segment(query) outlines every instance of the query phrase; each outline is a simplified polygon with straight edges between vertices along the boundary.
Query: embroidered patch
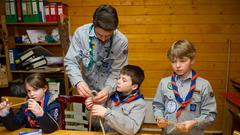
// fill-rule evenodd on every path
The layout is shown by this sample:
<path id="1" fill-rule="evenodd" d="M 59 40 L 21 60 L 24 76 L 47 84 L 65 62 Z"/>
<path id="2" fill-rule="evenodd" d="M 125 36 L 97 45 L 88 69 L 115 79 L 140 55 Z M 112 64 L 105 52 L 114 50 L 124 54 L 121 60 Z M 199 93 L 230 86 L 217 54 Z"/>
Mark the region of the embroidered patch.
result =
<path id="1" fill-rule="evenodd" d="M 59 115 L 58 109 L 55 109 L 53 115 L 54 119 L 57 120 L 58 118 L 58 113 Z"/>
<path id="2" fill-rule="evenodd" d="M 194 104 L 190 104 L 190 112 L 195 112 L 196 110 L 196 106 L 198 105 Z"/>
<path id="3" fill-rule="evenodd" d="M 167 112 L 172 113 L 174 113 L 177 109 L 177 105 L 175 101 L 171 100 L 167 102 L 167 109 L 166 107 L 167 111 Z"/>
<path id="4" fill-rule="evenodd" d="M 173 89 L 171 82 L 170 81 L 167 85 L 167 88 L 171 90 Z"/>

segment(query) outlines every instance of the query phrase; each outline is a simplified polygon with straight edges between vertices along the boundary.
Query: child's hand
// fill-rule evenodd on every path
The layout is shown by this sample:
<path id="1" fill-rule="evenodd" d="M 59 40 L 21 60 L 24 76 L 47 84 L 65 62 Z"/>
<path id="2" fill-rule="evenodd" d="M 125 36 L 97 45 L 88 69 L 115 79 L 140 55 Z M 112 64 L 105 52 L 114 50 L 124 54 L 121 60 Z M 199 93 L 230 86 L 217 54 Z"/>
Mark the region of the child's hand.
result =
<path id="1" fill-rule="evenodd" d="M 91 110 L 93 105 L 93 99 L 94 98 L 90 97 L 86 99 L 85 102 L 86 108 L 89 110 Z"/>
<path id="2" fill-rule="evenodd" d="M 37 117 L 42 117 L 44 113 L 44 112 L 41 106 L 33 99 L 28 99 L 28 109 L 32 111 L 33 114 Z"/>
<path id="3" fill-rule="evenodd" d="M 181 123 L 178 123 L 176 126 L 176 127 L 179 132 L 186 133 L 190 131 L 194 126 L 196 123 L 196 121 L 194 120 L 188 120 L 190 121 L 185 121 Z"/>
<path id="4" fill-rule="evenodd" d="M 106 113 L 107 109 L 101 105 L 93 105 L 92 108 L 92 114 L 93 116 L 97 116 L 104 117 L 105 113 Z"/>
<path id="5" fill-rule="evenodd" d="M 168 125 L 168 121 L 165 119 L 161 117 L 157 117 L 156 122 L 157 120 L 157 124 L 159 128 L 166 128 Z"/>
<path id="6" fill-rule="evenodd" d="M 3 117 L 4 117 L 8 114 L 9 114 L 10 103 L 6 101 L 4 101 L 0 103 L 0 116 Z"/>

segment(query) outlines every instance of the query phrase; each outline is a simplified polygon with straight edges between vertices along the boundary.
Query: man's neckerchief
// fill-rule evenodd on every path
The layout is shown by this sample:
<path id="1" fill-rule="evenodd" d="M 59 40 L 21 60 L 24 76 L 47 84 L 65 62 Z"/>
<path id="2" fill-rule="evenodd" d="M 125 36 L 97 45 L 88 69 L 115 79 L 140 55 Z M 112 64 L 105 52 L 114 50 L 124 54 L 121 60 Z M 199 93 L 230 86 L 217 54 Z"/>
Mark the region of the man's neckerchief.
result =
<path id="1" fill-rule="evenodd" d="M 189 91 L 185 99 L 185 101 L 182 99 L 179 93 L 178 88 L 176 84 L 176 79 L 175 81 L 176 75 L 177 74 L 173 74 L 171 78 L 171 82 L 173 89 L 174 94 L 176 99 L 180 104 L 180 106 L 177 111 L 176 116 L 176 118 L 178 118 L 183 110 L 184 110 L 187 105 L 191 102 L 192 98 L 192 96 L 196 87 L 196 80 L 198 76 L 194 70 L 192 70 L 192 75 L 190 87 Z"/>
<path id="2" fill-rule="evenodd" d="M 121 103 L 128 103 L 132 101 L 136 100 L 140 98 L 141 98 L 145 99 L 144 98 L 142 94 L 140 94 L 140 90 L 138 89 L 134 90 L 128 95 L 126 95 L 124 96 L 121 92 L 117 92 L 117 91 L 112 94 L 110 98 L 113 100 L 115 106 L 117 106 Z"/>
<path id="3" fill-rule="evenodd" d="M 39 125 L 39 124 L 36 120 L 36 116 L 31 112 L 33 111 L 28 110 L 28 108 L 25 109 L 25 114 L 27 118 L 28 123 L 27 121 L 26 123 L 26 127 L 37 127 L 38 129 Z M 45 96 L 44 100 L 42 100 L 38 102 L 43 109 L 44 112 L 46 108 L 49 100 L 49 96 L 48 92 L 45 92 Z"/>

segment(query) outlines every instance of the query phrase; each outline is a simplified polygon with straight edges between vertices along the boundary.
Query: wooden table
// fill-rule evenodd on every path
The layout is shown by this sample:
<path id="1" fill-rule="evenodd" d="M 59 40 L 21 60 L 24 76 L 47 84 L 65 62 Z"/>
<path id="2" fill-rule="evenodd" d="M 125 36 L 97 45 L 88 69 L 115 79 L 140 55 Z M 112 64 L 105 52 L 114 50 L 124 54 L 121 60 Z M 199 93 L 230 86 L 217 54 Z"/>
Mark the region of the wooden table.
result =
<path id="1" fill-rule="evenodd" d="M 49 134 L 44 134 L 43 132 L 43 135 L 103 135 L 103 133 L 101 132 L 95 132 L 81 131 L 65 130 L 58 130 L 54 132 Z M 9 131 L 4 127 L 0 127 L 0 135 L 17 135 L 20 133 L 18 132 L 23 132 L 35 130 L 37 129 L 26 128 L 22 128 L 14 131 Z M 155 134 L 151 134 L 140 133 L 140 134 L 137 135 L 153 135 Z M 107 135 L 111 135 L 109 132 Z"/>

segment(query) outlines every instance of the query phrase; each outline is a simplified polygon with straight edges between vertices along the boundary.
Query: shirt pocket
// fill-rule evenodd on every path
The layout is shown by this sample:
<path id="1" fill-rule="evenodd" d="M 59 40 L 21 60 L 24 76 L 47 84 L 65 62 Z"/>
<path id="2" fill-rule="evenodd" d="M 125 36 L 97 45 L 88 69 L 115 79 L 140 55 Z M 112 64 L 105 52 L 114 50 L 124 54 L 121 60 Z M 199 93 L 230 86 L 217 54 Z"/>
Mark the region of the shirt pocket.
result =
<path id="1" fill-rule="evenodd" d="M 201 97 L 200 93 L 194 92 L 192 98 L 192 102 L 196 103 L 200 103 L 201 101 Z"/>

